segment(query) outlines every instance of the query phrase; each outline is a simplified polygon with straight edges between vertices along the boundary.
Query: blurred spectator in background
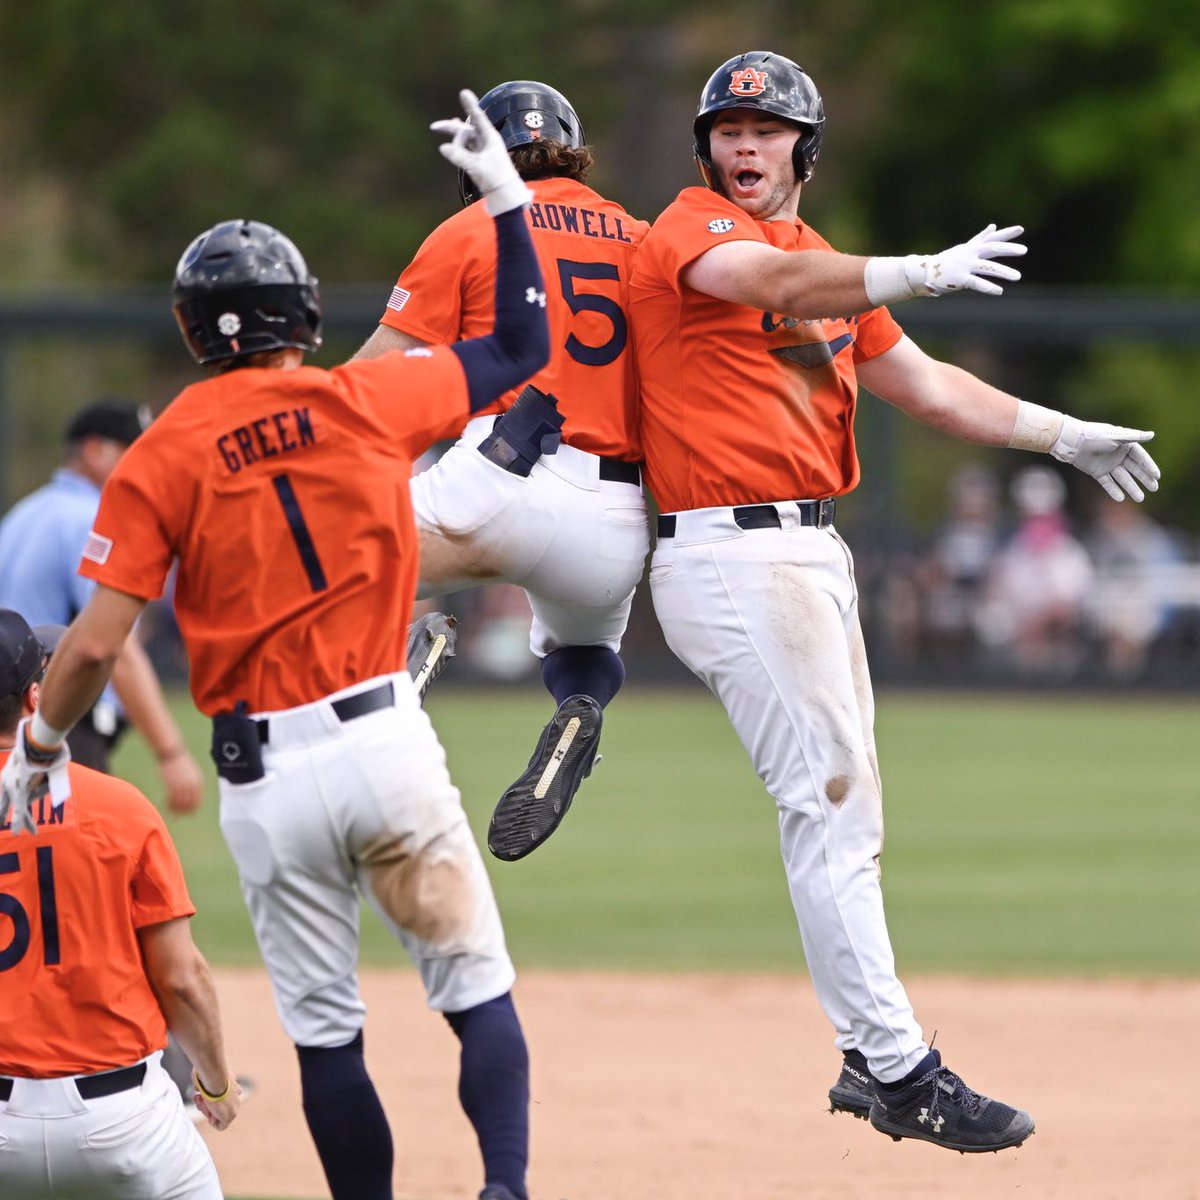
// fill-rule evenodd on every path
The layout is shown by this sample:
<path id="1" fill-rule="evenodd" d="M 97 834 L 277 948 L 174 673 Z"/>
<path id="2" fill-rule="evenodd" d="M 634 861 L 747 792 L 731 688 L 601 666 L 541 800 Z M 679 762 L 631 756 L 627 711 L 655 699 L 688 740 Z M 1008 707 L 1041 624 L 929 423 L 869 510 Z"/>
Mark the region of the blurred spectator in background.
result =
<path id="1" fill-rule="evenodd" d="M 0 605 L 16 610 L 32 625 L 69 625 L 90 597 L 95 585 L 76 572 L 98 508 L 101 488 L 129 446 L 150 422 L 149 409 L 124 400 L 104 397 L 77 411 L 64 430 L 64 463 L 46 485 L 19 501 L 0 523 Z M 136 634 L 131 637 L 113 673 L 113 682 L 67 739 L 75 762 L 108 773 L 110 754 L 129 721 L 147 741 L 157 762 L 169 808 L 176 813 L 192 812 L 202 802 L 203 777 L 167 707 L 154 670 Z"/>
<path id="2" fill-rule="evenodd" d="M 1171 577 L 1183 558 L 1169 534 L 1134 505 L 1101 502 L 1096 510 L 1094 527 L 1087 544 L 1096 574 L 1087 609 L 1091 624 L 1103 642 L 1105 670 L 1119 679 L 1131 679 L 1142 672 L 1151 643 L 1164 630 L 1173 611 L 1168 597 Z"/>
<path id="3" fill-rule="evenodd" d="M 982 601 L 987 576 L 1004 537 L 999 478 L 992 468 L 976 463 L 966 463 L 953 473 L 948 486 L 950 510 L 936 535 L 931 551 L 918 568 L 917 579 L 921 594 L 921 641 L 924 652 L 937 656 L 951 654 L 957 659 L 972 655 L 976 642 L 977 611 Z"/>
<path id="4" fill-rule="evenodd" d="M 1037 465 L 1023 468 L 1014 476 L 1009 490 L 1020 521 L 1015 532 L 997 556 L 987 577 L 985 600 L 979 611 L 980 638 L 1005 662 L 1026 673 L 1062 677 L 1072 674 L 1082 661 L 1082 621 L 1095 574 L 1084 546 L 1073 536 L 1065 511 L 1066 485 L 1053 468 Z M 1109 507 L 1134 507 L 1130 504 Z"/>

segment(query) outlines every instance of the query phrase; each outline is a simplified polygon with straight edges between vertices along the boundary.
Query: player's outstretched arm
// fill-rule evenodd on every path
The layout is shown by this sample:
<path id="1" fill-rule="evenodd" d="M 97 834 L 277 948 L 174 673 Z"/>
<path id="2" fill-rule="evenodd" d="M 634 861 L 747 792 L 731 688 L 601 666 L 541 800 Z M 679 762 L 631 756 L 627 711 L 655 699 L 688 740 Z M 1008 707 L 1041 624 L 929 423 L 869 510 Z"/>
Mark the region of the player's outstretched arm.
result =
<path id="1" fill-rule="evenodd" d="M 753 240 L 735 240 L 714 246 L 686 267 L 682 277 L 687 286 L 722 300 L 802 319 L 815 319 L 855 313 L 919 296 L 939 296 L 951 291 L 971 290 L 995 296 L 1004 290 L 993 280 L 1016 281 L 1021 273 L 995 258 L 1024 255 L 1026 247 L 1009 239 L 1022 233 L 1022 226 L 998 230 L 992 224 L 973 238 L 936 255 L 866 258 L 822 250 L 785 251 Z"/>
<path id="2" fill-rule="evenodd" d="M 927 356 L 909 337 L 903 337 L 891 349 L 858 365 L 857 374 L 862 386 L 915 419 L 958 438 L 987 446 L 1008 447 L 1050 454 L 1094 477 L 1113 500 L 1122 501 L 1126 495 L 1139 502 L 1144 499 L 1144 491 L 1157 491 L 1160 469 L 1142 444 L 1154 436 L 1152 432 L 1090 422 L 1022 400 L 996 388 L 959 367 Z"/>
<path id="3" fill-rule="evenodd" d="M 450 347 L 461 359 L 468 383 L 471 411 L 477 411 L 533 376 L 549 359 L 549 333 L 546 319 L 544 285 L 524 213 L 532 195 L 518 174 L 499 134 L 481 109 L 473 93 L 465 90 L 459 94 L 467 120 L 456 118 L 434 123 L 432 129 L 449 137 L 439 148 L 444 157 L 471 176 L 495 221 L 497 236 L 497 268 L 495 290 L 495 323 L 491 335 L 459 342 Z"/>

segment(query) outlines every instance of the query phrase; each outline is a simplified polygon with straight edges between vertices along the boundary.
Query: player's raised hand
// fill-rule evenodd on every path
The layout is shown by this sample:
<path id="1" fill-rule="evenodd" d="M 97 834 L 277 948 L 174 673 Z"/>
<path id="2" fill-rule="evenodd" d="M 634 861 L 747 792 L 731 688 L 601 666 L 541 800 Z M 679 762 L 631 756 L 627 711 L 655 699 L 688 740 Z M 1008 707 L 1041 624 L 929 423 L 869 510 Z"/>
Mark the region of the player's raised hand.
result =
<path id="1" fill-rule="evenodd" d="M 30 810 L 32 802 L 49 792 L 53 803 L 57 806 L 70 797 L 71 790 L 66 768 L 71 756 L 65 742 L 51 753 L 41 753 L 27 742 L 28 718 L 18 725 L 14 746 L 0 776 L 0 825 L 10 823 L 13 833 L 27 832 L 36 835 L 37 827 Z"/>
<path id="2" fill-rule="evenodd" d="M 472 91 L 465 89 L 459 93 L 466 119 L 454 118 L 434 122 L 430 127 L 434 132 L 448 136 L 448 140 L 439 146 L 440 153 L 453 164 L 471 176 L 492 217 L 529 203 L 533 195 L 520 178 L 499 133 L 479 106 L 477 98 Z"/>
<path id="3" fill-rule="evenodd" d="M 1015 268 L 993 261 L 997 258 L 1022 256 L 1028 251 L 1025 245 L 1010 240 L 1023 234 L 1023 226 L 1016 225 L 1000 229 L 991 224 L 967 241 L 933 256 L 909 256 L 906 274 L 915 294 L 939 296 L 952 291 L 971 290 L 991 295 L 1000 295 L 1004 289 L 992 280 L 1017 281 L 1022 276 Z"/>
<path id="4" fill-rule="evenodd" d="M 1161 472 L 1149 453 L 1141 443 L 1151 440 L 1155 433 L 1094 422 L 1088 422 L 1066 415 L 1057 441 L 1050 452 L 1058 460 L 1072 465 L 1096 479 L 1112 499 L 1122 502 L 1127 494 L 1137 503 L 1144 499 L 1143 489 L 1152 492 L 1157 491 Z"/>
<path id="5" fill-rule="evenodd" d="M 1023 234 L 1023 227 L 1018 225 L 998 229 L 991 223 L 985 229 L 967 241 L 934 255 L 911 255 L 900 257 L 875 257 L 868 260 L 864 274 L 865 292 L 873 305 L 889 304 L 919 296 L 940 296 L 950 292 L 970 290 L 990 295 L 1000 295 L 1004 289 L 993 280 L 1012 282 L 1021 279 L 1020 271 L 994 259 L 1023 256 L 1028 250 L 1025 245 L 1010 240 Z"/>

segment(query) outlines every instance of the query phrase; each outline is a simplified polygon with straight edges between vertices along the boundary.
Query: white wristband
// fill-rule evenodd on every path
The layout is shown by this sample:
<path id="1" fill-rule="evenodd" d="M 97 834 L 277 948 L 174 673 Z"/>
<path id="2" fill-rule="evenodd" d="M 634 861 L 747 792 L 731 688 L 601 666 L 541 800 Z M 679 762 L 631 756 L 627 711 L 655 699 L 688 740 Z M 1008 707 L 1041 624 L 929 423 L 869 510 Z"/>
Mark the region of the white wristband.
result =
<path id="1" fill-rule="evenodd" d="M 1063 413 L 1019 399 L 1013 430 L 1008 443 L 1009 448 L 1048 453 L 1053 449 L 1063 428 L 1065 417 Z"/>
<path id="2" fill-rule="evenodd" d="M 31 740 L 39 747 L 46 750 L 56 750 L 64 741 L 67 731 L 50 726 L 44 719 L 39 711 L 35 711 L 30 720 L 28 734 Z"/>
<path id="3" fill-rule="evenodd" d="M 869 302 L 875 307 L 907 300 L 926 293 L 924 282 L 926 271 L 923 259 L 915 255 L 900 257 L 873 257 L 868 260 L 864 272 L 864 286 Z"/>

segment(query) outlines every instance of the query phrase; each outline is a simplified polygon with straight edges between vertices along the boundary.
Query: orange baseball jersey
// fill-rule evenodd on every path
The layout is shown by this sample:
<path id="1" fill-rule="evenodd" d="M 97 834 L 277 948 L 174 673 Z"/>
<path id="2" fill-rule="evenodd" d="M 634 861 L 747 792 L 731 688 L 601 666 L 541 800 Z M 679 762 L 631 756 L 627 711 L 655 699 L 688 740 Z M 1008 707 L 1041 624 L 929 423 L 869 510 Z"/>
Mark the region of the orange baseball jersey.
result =
<path id="1" fill-rule="evenodd" d="M 173 557 L 179 558 L 174 607 L 189 657 L 191 690 L 198 709 L 211 716 L 244 700 L 253 713 L 307 704 L 362 680 L 404 669 L 406 632 L 416 587 L 418 550 L 409 492 L 412 462 L 436 440 L 458 435 L 469 416 L 466 375 L 453 351 L 439 347 L 348 363 L 332 370 L 239 368 L 186 388 L 123 457 L 103 490 L 99 512 L 84 551 L 81 573 L 107 586 L 148 600 L 160 596 Z"/>
<path id="2" fill-rule="evenodd" d="M 52 809 L 48 797 L 34 803 L 31 812 L 39 827 L 38 835 L 14 834 L 8 826 L 0 827 L 0 992 L 4 1017 L 0 1022 L 0 1075 L 43 1078 L 88 1073 L 129 1065 L 166 1046 L 166 1023 L 144 970 L 136 931 L 194 913 L 178 857 L 160 814 L 132 785 L 73 763 L 68 766 L 72 795 L 61 807 Z M 9 757 L 0 751 L 0 766 Z"/>
<path id="3" fill-rule="evenodd" d="M 548 365 L 531 380 L 535 386 L 556 396 L 565 419 L 563 434 L 565 442 L 587 452 L 633 461 L 639 459 L 635 365 L 628 331 L 627 289 L 634 252 L 650 227 L 581 183 L 564 177 L 530 182 L 535 197 L 527 215 L 546 288 L 551 355 Z M 482 200 L 446 220 L 428 236 L 394 288 L 380 323 L 431 344 L 488 334 L 493 326 L 497 234 Z M 482 413 L 507 410 L 518 394 L 514 389 Z"/>
<path id="4" fill-rule="evenodd" d="M 755 240 L 786 250 L 831 250 L 827 242 L 800 221 L 754 221 L 729 200 L 703 187 L 685 189 L 657 220 L 640 248 L 629 290 L 642 399 L 641 428 L 648 486 L 662 512 L 728 505 L 835 496 L 853 489 L 860 476 L 853 431 L 857 392 L 854 365 L 883 353 L 898 342 L 903 332 L 884 307 L 854 317 L 804 321 L 719 300 L 685 286 L 681 278 L 684 269 L 714 245 L 733 240 Z"/>

